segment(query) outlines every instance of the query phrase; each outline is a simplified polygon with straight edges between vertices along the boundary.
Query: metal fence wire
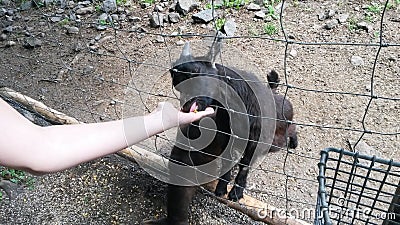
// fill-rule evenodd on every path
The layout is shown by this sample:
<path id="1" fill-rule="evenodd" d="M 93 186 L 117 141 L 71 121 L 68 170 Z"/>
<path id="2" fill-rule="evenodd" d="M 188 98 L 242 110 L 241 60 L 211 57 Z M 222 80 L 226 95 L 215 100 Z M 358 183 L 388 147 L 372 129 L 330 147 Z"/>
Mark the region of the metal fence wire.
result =
<path id="1" fill-rule="evenodd" d="M 294 121 L 287 121 L 299 127 L 299 146 L 295 151 L 284 148 L 278 153 L 268 154 L 264 164 L 251 169 L 245 194 L 277 207 L 287 216 L 291 216 L 317 224 L 400 224 L 399 199 L 400 163 L 371 156 L 376 153 L 383 154 L 382 158 L 398 158 L 400 130 L 399 125 L 400 82 L 398 66 L 400 58 L 400 50 L 398 23 L 387 17 L 390 0 L 379 2 L 382 6 L 376 16 L 374 33 L 350 31 L 343 24 L 340 36 L 335 36 L 339 31 L 327 31 L 322 28 L 313 33 L 300 28 L 297 24 L 308 18 L 313 10 L 326 8 L 325 1 L 288 1 L 282 0 L 274 22 L 279 31 L 276 35 L 243 33 L 225 38 L 227 45 L 241 46 L 240 52 L 249 54 L 260 69 L 265 70 L 273 68 L 280 71 L 279 93 L 293 102 L 296 114 Z M 41 28 L 26 33 L 9 33 L 9 38 L 19 44 L 26 36 L 43 38 L 43 46 L 27 49 L 20 46 L 5 46 L 0 48 L 0 87 L 5 86 L 43 102 L 48 106 L 86 123 L 113 120 L 124 118 L 124 107 L 136 107 L 137 111 L 148 113 L 161 101 L 179 101 L 172 87 L 168 71 L 176 58 L 170 51 L 180 51 L 177 41 L 189 41 L 212 37 L 209 31 L 199 29 L 194 32 L 172 25 L 155 29 L 146 27 L 145 22 L 109 23 L 103 25 L 105 30 L 99 31 L 94 28 L 98 23 L 98 16 L 83 15 L 78 19 L 69 17 L 57 23 L 52 22 L 58 8 L 36 8 L 29 11 L 23 11 L 19 26 Z M 175 136 L 164 133 L 137 145 L 168 159 L 171 148 L 175 143 Z M 364 154 L 333 148 L 323 150 L 319 159 L 319 150 L 329 146 L 345 148 L 349 139 L 354 141 L 353 146 L 365 141 L 379 150 Z M 355 54 L 361 54 L 365 60 L 365 66 L 354 67 L 348 60 Z M 77 34 L 66 34 L 60 26 L 63 21 L 80 29 Z M 234 221 L 228 216 L 223 220 L 227 224 L 245 224 Z M 226 62 L 234 53 L 224 52 L 220 54 Z M 171 50 L 163 55 L 154 53 L 163 48 Z M 338 5 L 347 5 L 356 1 L 338 1 Z M 74 13 L 72 8 L 64 8 L 65 14 Z M 126 99 L 126 90 L 136 95 Z M 303 208 L 312 211 L 311 215 L 302 213 Z M 147 15 L 144 9 L 136 8 L 137 12 Z M 292 49 L 297 49 L 297 56 L 290 55 Z M 287 4 L 300 5 L 295 7 L 283 7 Z M 30 24 L 30 19 L 38 21 L 35 25 Z M 162 37 L 162 44 L 153 40 Z M 317 18 L 308 28 L 319 22 Z M 98 3 L 101 1 L 83 1 L 90 3 Z M 246 224 L 258 224 L 252 220 Z M 308 3 L 316 4 L 313 9 Z M 246 61 L 240 57 L 238 61 Z"/>
<path id="2" fill-rule="evenodd" d="M 321 157 L 319 165 L 319 177 L 318 175 L 319 186 L 315 224 L 384 224 L 389 225 L 400 224 L 399 198 L 400 190 L 399 186 L 400 178 L 400 163 L 376 157 L 376 156 L 363 155 L 356 152 L 347 151 L 343 149 L 327 148 L 321 152 Z"/>

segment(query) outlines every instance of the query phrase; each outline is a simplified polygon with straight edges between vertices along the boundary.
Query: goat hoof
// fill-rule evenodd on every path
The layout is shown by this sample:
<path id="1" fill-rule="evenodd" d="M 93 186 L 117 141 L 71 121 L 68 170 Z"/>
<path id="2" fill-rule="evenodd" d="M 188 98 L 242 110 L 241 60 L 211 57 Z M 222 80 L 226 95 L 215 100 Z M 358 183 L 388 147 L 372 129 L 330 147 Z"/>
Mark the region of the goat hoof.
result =
<path id="1" fill-rule="evenodd" d="M 226 187 L 224 190 L 223 188 L 219 189 L 217 188 L 215 191 L 215 195 L 219 197 L 223 196 L 227 194 L 227 192 Z"/>
<path id="2" fill-rule="evenodd" d="M 234 188 L 236 187 L 232 188 L 232 190 L 230 191 L 228 196 L 229 200 L 236 202 L 240 200 L 242 197 L 243 199 L 243 190 L 236 190 L 239 188 Z"/>

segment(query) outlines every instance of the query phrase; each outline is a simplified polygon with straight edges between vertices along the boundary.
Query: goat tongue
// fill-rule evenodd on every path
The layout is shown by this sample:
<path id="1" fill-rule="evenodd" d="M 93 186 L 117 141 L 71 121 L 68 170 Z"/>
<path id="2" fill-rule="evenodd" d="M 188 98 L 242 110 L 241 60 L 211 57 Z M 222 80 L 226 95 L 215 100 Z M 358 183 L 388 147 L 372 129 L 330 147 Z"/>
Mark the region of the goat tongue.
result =
<path id="1" fill-rule="evenodd" d="M 198 109 L 198 105 L 197 105 L 196 101 L 194 101 L 190 108 L 189 112 L 194 112 Z"/>

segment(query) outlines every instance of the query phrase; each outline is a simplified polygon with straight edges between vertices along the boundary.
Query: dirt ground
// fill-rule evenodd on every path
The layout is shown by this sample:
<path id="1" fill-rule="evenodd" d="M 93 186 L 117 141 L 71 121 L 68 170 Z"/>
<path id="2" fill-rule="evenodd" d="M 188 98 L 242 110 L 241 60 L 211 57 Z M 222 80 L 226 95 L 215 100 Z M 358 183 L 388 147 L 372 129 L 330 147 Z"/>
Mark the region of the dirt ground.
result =
<path id="1" fill-rule="evenodd" d="M 314 209 L 318 191 L 317 175 L 320 151 L 326 147 L 349 148 L 348 140 L 356 140 L 361 137 L 363 128 L 376 133 L 362 135 L 362 141 L 373 149 L 361 153 L 399 161 L 400 103 L 400 6 L 394 1 L 383 17 L 382 42 L 388 46 L 379 48 L 380 15 L 367 6 L 384 5 L 383 1 L 285 1 L 282 24 L 277 19 L 267 22 L 253 18 L 255 14 L 245 8 L 220 10 L 220 17 L 235 19 L 238 37 L 226 41 L 226 50 L 222 55 L 227 63 L 248 69 L 248 59 L 259 72 L 262 79 L 270 69 L 275 69 L 280 75 L 282 84 L 290 84 L 286 94 L 295 107 L 295 120 L 298 124 L 299 147 L 293 151 L 283 151 L 268 155 L 261 166 L 252 170 L 245 193 L 277 207 L 291 210 Z M 167 23 L 164 27 L 150 28 L 148 18 L 154 7 L 142 8 L 139 2 L 128 2 L 121 8 L 130 10 L 131 15 L 142 19 L 134 22 L 130 21 L 120 22 L 117 29 L 96 30 L 100 13 L 96 11 L 82 16 L 80 24 L 70 21 L 68 25 L 79 27 L 79 33 L 67 34 L 68 29 L 59 22 L 51 22 L 50 17 L 59 14 L 65 16 L 74 11 L 66 7 L 62 13 L 58 5 L 20 11 L 16 10 L 12 24 L 13 29 L 0 44 L 0 86 L 9 87 L 38 100 L 83 122 L 98 122 L 122 118 L 131 114 L 140 115 L 152 109 L 159 100 L 172 101 L 176 104 L 168 75 L 168 67 L 182 47 L 178 42 L 199 40 L 201 35 L 208 34 L 214 29 L 212 25 L 193 24 L 190 13 L 175 24 Z M 0 224 L 138 224 L 144 219 L 165 216 L 165 184 L 150 176 L 136 164 L 118 156 L 112 155 L 63 172 L 37 177 L 33 190 L 24 189 L 14 200 L 5 199 L 0 202 Z M 191 224 L 260 224 L 219 203 L 214 198 L 198 192 L 191 207 Z M 144 148 L 166 154 L 172 145 L 165 141 L 151 139 L 139 145 Z M 270 36 L 263 33 L 263 26 L 267 23 L 272 24 L 278 28 L 282 25 L 284 30 Z M 23 46 L 28 37 L 38 37 L 42 42 L 41 47 L 27 48 Z M 193 36 L 168 37 L 161 44 L 157 41 L 159 33 L 168 34 L 179 32 Z M 327 29 L 326 24 L 338 19 L 344 14 L 349 16 L 345 22 L 335 24 L 332 29 Z M 0 1 L 0 8 L 15 9 L 19 5 L 13 2 Z M 335 11 L 331 18 L 319 20 L 317 16 L 330 10 Z M 368 108 L 372 81 L 374 94 L 381 97 L 373 100 Z M 3 29 L 8 28 L 7 16 L 3 15 L 0 19 Z M 352 61 L 355 55 L 362 58 L 360 65 Z M 286 93 L 285 85 L 279 87 L 280 93 Z M 368 28 L 356 24 L 360 22 L 367 22 Z M 169 133 L 160 136 L 174 140 Z M 136 107 L 133 112 L 127 110 L 132 104 Z M 299 217 L 309 222 L 314 219 Z M 291 42 L 285 42 L 285 33 Z M 88 2 L 94 7 L 98 2 Z M 9 41 L 16 44 L 8 47 Z"/>

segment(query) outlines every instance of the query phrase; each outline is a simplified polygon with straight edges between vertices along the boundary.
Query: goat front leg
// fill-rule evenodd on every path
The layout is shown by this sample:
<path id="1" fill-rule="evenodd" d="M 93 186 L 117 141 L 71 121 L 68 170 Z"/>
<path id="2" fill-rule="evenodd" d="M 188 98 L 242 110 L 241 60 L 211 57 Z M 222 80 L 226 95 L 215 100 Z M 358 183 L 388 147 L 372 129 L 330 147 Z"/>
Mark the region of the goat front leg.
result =
<path id="1" fill-rule="evenodd" d="M 242 198 L 243 198 L 243 193 L 245 187 L 246 187 L 248 172 L 249 174 L 249 164 L 243 164 L 242 161 L 244 160 L 242 160 L 240 165 L 239 166 L 239 171 L 235 179 L 235 187 L 234 185 L 229 193 L 228 198 L 233 201 L 237 201 Z"/>

